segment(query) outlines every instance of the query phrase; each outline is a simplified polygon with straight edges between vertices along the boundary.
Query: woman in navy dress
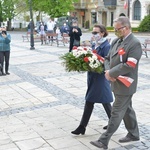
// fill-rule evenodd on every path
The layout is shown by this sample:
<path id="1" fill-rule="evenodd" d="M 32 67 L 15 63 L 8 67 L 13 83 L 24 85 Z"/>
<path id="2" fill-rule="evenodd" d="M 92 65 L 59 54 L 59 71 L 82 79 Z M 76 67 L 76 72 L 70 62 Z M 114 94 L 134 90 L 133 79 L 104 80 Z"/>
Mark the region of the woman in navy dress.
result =
<path id="1" fill-rule="evenodd" d="M 93 110 L 95 102 L 96 103 L 101 103 L 103 106 L 105 110 L 108 117 L 109 119 L 111 116 L 111 103 L 113 100 L 113 98 L 111 90 L 109 81 L 105 78 L 105 73 L 100 73 L 102 74 L 92 72 L 88 72 L 87 75 L 87 86 L 88 86 L 86 94 L 85 99 L 86 100 L 83 114 L 80 124 L 77 128 L 77 129 L 71 132 L 73 134 L 79 135 L 80 134 L 85 134 L 86 128 Z M 108 54 L 110 47 L 110 45 L 106 37 L 108 34 L 107 30 L 106 30 L 105 26 L 101 25 L 95 25 L 93 28 L 93 33 L 92 31 L 93 37 L 91 38 L 92 48 L 92 49 L 96 49 L 97 53 L 101 56 L 104 57 Z M 102 129 L 107 129 L 107 126 L 106 126 Z"/>

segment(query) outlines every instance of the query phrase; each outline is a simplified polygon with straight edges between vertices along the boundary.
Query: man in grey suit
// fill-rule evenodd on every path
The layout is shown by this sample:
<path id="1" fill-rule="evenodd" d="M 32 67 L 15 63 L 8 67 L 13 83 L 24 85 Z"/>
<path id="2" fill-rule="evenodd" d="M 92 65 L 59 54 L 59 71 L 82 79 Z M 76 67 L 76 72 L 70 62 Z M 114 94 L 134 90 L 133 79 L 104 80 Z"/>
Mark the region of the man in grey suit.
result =
<path id="1" fill-rule="evenodd" d="M 111 137 L 118 128 L 122 120 L 123 120 L 126 128 L 128 132 L 126 136 L 118 141 L 120 142 L 124 142 L 137 141 L 140 139 L 139 136 L 139 131 L 136 116 L 134 111 L 132 107 L 132 97 L 135 92 L 136 92 L 138 75 L 138 65 L 142 54 L 142 50 L 141 45 L 137 38 L 132 34 L 131 29 L 131 25 L 129 19 L 126 17 L 122 16 L 114 20 L 114 25 L 115 33 L 118 38 L 113 40 L 109 53 L 105 59 L 105 76 L 107 80 L 111 81 L 111 85 L 113 93 L 114 93 L 115 101 L 113 105 L 111 116 L 108 126 L 107 131 L 101 135 L 99 139 L 95 141 L 91 141 L 90 143 L 95 146 L 99 148 L 103 148 L 106 149 L 108 148 L 108 144 Z M 132 83 L 129 87 L 125 86 L 122 82 L 117 79 L 120 76 L 125 76 L 133 79 Z M 123 52 L 119 53 L 119 51 L 120 50 Z"/>

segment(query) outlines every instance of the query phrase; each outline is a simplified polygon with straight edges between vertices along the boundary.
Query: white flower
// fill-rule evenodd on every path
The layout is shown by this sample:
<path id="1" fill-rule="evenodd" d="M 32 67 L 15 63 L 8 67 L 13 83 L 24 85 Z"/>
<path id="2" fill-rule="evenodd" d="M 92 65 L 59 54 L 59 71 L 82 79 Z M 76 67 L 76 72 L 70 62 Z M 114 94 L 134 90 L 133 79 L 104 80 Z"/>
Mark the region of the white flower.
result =
<path id="1" fill-rule="evenodd" d="M 83 51 L 78 51 L 78 55 L 81 56 L 83 53 Z"/>
<path id="2" fill-rule="evenodd" d="M 93 68 L 98 68 L 99 65 L 96 63 L 93 65 Z"/>
<path id="3" fill-rule="evenodd" d="M 97 60 L 97 56 L 95 54 L 94 56 L 93 54 L 92 59 Z"/>
<path id="4" fill-rule="evenodd" d="M 96 63 L 99 67 L 100 66 L 100 62 L 97 60 L 96 59 Z"/>
<path id="5" fill-rule="evenodd" d="M 90 47 L 86 47 L 87 51 L 91 51 L 93 49 Z"/>
<path id="6" fill-rule="evenodd" d="M 83 54 L 87 55 L 85 54 L 89 53 L 85 50 L 83 52 Z"/>
<path id="7" fill-rule="evenodd" d="M 77 50 L 73 50 L 72 52 L 74 57 L 75 56 L 76 56 L 78 52 Z"/>
<path id="8" fill-rule="evenodd" d="M 89 63 L 89 65 L 93 70 L 94 66 L 93 63 Z"/>
<path id="9" fill-rule="evenodd" d="M 75 55 L 76 58 L 80 57 L 80 54 L 78 52 L 76 56 Z"/>
<path id="10" fill-rule="evenodd" d="M 88 57 L 90 63 L 93 63 L 94 61 L 95 60 L 91 58 L 93 57 Z"/>
<path id="11" fill-rule="evenodd" d="M 83 47 L 79 46 L 78 48 L 77 46 L 77 50 L 83 50 Z"/>

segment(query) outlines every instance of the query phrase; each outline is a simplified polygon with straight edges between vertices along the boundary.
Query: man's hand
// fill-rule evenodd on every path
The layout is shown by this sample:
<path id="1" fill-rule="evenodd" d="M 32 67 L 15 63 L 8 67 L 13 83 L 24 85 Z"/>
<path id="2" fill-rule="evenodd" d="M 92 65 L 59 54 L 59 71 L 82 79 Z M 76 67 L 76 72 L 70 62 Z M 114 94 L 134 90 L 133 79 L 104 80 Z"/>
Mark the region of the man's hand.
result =
<path id="1" fill-rule="evenodd" d="M 115 78 L 111 77 L 110 78 L 109 71 L 110 70 L 106 70 L 105 73 L 105 78 L 110 81 L 115 82 L 117 80 Z"/>

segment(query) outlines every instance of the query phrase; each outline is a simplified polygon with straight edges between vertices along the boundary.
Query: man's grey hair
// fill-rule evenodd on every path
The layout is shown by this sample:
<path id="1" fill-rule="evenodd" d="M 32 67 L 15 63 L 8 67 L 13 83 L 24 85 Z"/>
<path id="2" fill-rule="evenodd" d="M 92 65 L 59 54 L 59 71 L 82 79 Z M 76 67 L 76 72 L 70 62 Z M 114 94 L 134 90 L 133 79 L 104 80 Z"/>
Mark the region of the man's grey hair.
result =
<path id="1" fill-rule="evenodd" d="M 123 16 L 119 16 L 121 17 L 115 19 L 114 22 L 114 23 L 119 22 L 121 25 L 129 27 L 130 30 L 131 28 L 131 24 L 128 17 Z"/>

